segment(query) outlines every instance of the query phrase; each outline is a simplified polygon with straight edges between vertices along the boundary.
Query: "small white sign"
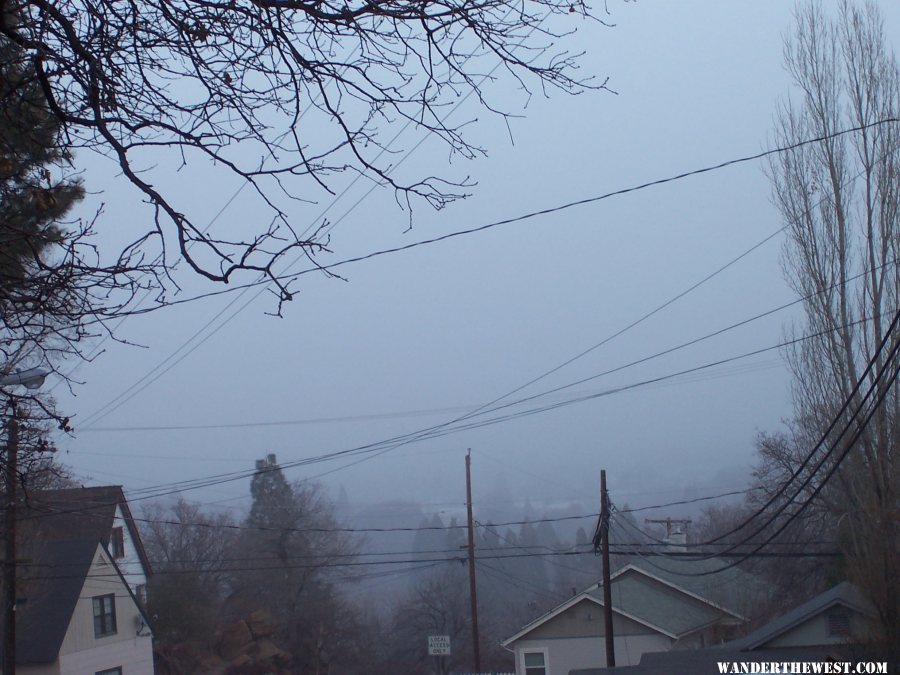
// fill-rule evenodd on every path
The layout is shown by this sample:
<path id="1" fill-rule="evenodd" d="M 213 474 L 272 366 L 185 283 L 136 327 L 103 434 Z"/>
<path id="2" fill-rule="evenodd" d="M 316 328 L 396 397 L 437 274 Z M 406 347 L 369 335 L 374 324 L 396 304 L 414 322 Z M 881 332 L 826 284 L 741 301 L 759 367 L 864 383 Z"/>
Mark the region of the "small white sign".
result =
<path id="1" fill-rule="evenodd" d="M 432 635 L 428 637 L 428 651 L 429 655 L 435 656 L 450 655 L 450 635 Z"/>

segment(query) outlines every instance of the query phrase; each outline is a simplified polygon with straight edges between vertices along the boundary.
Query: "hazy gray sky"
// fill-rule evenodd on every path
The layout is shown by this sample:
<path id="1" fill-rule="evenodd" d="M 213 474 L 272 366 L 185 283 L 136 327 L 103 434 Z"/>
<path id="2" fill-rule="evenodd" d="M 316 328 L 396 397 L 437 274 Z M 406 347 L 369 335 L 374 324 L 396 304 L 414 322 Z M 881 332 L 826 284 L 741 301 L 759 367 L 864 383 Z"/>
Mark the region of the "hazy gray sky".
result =
<path id="1" fill-rule="evenodd" d="M 104 343 L 102 356 L 78 369 L 75 397 L 56 387 L 60 408 L 74 414 L 75 440 L 60 440 L 61 458 L 90 483 L 122 483 L 128 490 L 252 468 L 254 460 L 273 451 L 282 463 L 367 444 L 453 419 L 528 382 L 610 336 L 710 274 L 782 227 L 770 201 L 763 163 L 756 161 L 342 268 L 346 281 L 308 274 L 282 319 L 266 316 L 275 304 L 266 292 L 230 319 L 256 293 L 230 294 L 126 320 L 117 333 L 143 348 Z M 488 157 L 469 162 L 453 157 L 450 174 L 478 181 L 470 198 L 437 214 L 419 207 L 412 230 L 390 194 L 376 191 L 348 212 L 369 186 L 361 180 L 327 214 L 335 225 L 323 264 L 644 183 L 767 149 L 775 106 L 791 89 L 781 63 L 781 36 L 792 24 L 789 2 L 639 2 L 609 4 L 614 29 L 587 24 L 573 40 L 573 49 L 585 49 L 581 73 L 609 79 L 610 92 L 534 97 L 510 126 L 468 101 L 458 119 L 476 118 L 468 138 L 488 149 Z M 343 469 L 349 459 L 290 469 L 289 478 L 321 477 L 331 488 L 343 484 L 353 500 L 415 499 L 435 505 L 464 501 L 464 452 L 472 447 L 476 498 L 488 503 L 505 471 L 513 497 L 535 503 L 596 505 L 599 470 L 606 468 L 615 500 L 637 505 L 743 487 L 758 430 L 773 430 L 790 414 L 789 379 L 778 352 L 770 352 L 713 369 L 511 421 L 411 444 Z M 512 397 L 521 399 L 649 356 L 791 301 L 778 264 L 783 238 L 776 237 L 701 287 L 624 334 Z M 532 404 L 552 403 L 655 378 L 778 343 L 796 312 L 786 311 L 678 352 L 570 388 Z M 84 214 L 105 203 L 100 242 L 111 243 L 147 218 L 134 191 L 98 160 L 85 158 L 87 188 L 96 192 L 83 205 Z M 214 215 L 237 189 L 238 183 L 198 171 L 171 175 L 168 188 L 204 222 Z M 410 156 L 403 169 L 446 174 L 448 151 L 429 139 Z M 247 504 L 248 480 L 188 492 L 187 497 L 237 507 Z M 252 202 L 243 194 L 219 218 L 226 227 L 258 224 Z M 513 109 L 527 100 L 507 83 L 491 91 L 496 101 Z M 172 355 L 197 347 L 152 383 L 142 379 Z M 900 5 L 884 2 L 889 39 L 900 29 Z M 297 223 L 311 222 L 330 202 L 295 207 Z M 183 274 L 185 297 L 211 289 Z M 398 159 L 421 138 L 410 131 L 397 143 Z M 210 428 L 145 431 L 133 428 L 188 425 Z M 293 424 L 216 428 L 279 421 Z M 97 416 L 110 402 L 122 405 Z"/>

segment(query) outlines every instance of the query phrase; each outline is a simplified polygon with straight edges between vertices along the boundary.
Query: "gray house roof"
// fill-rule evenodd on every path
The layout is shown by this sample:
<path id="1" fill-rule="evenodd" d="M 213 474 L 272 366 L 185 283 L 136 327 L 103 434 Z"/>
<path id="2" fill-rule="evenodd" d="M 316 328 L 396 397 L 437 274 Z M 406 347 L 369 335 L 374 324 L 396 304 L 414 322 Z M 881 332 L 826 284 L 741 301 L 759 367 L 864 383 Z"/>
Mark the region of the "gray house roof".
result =
<path id="1" fill-rule="evenodd" d="M 730 562 L 718 558 L 704 559 L 660 557 L 648 558 L 635 557 L 623 568 L 634 567 L 643 570 L 648 574 L 662 579 L 734 613 L 745 616 L 756 601 L 766 596 L 770 589 L 757 577 L 735 566 L 725 569 Z"/>
<path id="2" fill-rule="evenodd" d="M 796 626 L 836 605 L 842 605 L 859 613 L 869 616 L 875 616 L 875 609 L 858 588 L 849 582 L 844 582 L 818 595 L 784 615 L 740 639 L 729 642 L 722 647 L 743 650 L 754 650 Z"/>
<path id="3" fill-rule="evenodd" d="M 714 590 L 717 597 L 724 598 L 731 604 L 741 604 L 731 597 L 726 587 L 732 583 L 752 583 L 759 583 L 755 579 L 739 570 L 721 579 L 716 573 L 706 577 L 684 577 L 676 573 L 683 569 L 692 573 L 723 568 L 722 561 L 684 561 L 667 559 L 663 568 L 654 565 L 628 564 L 611 576 L 611 596 L 613 611 L 674 639 L 684 637 L 722 620 L 739 622 L 743 618 L 741 613 L 706 596 L 704 592 Z M 521 639 L 540 626 L 550 621 L 573 605 L 585 599 L 603 606 L 602 588 L 598 584 L 577 595 L 525 626 L 501 644 L 507 646 Z M 695 566 L 683 568 L 685 562 Z"/>
<path id="4" fill-rule="evenodd" d="M 28 501 L 20 510 L 19 521 L 22 527 L 41 539 L 57 541 L 82 539 L 99 541 L 108 549 L 117 506 L 120 508 L 144 570 L 148 577 L 153 571 L 142 543 L 139 532 L 121 486 L 100 486 L 30 492 Z"/>

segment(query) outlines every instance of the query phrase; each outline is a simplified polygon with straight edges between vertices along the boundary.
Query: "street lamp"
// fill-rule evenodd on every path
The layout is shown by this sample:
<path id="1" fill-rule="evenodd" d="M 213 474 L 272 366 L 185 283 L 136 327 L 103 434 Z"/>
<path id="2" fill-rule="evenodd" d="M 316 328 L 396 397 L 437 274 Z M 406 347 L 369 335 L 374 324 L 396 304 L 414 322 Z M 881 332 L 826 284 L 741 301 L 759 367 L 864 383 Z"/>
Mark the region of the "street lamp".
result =
<path id="1" fill-rule="evenodd" d="M 21 371 L 17 371 L 10 374 L 5 374 L 0 377 L 0 386 L 22 385 L 31 390 L 35 390 L 41 387 L 46 377 L 49 373 L 47 370 L 37 367 Z"/>
<path id="2" fill-rule="evenodd" d="M 10 396 L 11 413 L 7 427 L 6 485 L 7 499 L 5 519 L 4 602 L 3 675 L 11 675 L 15 674 L 16 605 L 16 482 L 18 451 L 18 424 L 15 398 Z M 48 374 L 46 370 L 39 368 L 33 368 L 0 375 L 0 386 L 11 386 L 20 385 L 32 390 L 39 389 Z"/>

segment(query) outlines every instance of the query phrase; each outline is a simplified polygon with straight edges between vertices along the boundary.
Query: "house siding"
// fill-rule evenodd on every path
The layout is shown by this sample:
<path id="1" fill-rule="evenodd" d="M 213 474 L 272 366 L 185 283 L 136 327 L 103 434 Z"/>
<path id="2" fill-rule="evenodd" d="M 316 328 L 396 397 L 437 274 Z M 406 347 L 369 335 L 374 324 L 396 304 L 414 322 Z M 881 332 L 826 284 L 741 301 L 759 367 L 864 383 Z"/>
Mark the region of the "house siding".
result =
<path id="1" fill-rule="evenodd" d="M 150 636 L 137 637 L 133 636 L 129 639 L 111 643 L 94 649 L 81 651 L 61 656 L 59 660 L 60 669 L 58 675 L 92 675 L 97 672 L 121 666 L 123 675 L 153 675 L 152 640 Z"/>
<path id="2" fill-rule="evenodd" d="M 132 591 L 136 593 L 137 587 L 147 583 L 145 571 L 132 533 L 124 516 L 121 505 L 116 505 L 113 528 L 119 527 L 123 528 L 124 550 L 124 557 L 117 559 L 116 563 L 130 587 Z M 112 554 L 112 546 L 111 542 L 108 553 Z"/>
<path id="3" fill-rule="evenodd" d="M 153 675 L 152 638 L 148 629 L 144 628 L 139 636 L 137 628 L 141 625 L 142 617 L 135 603 L 112 564 L 99 547 L 88 575 L 82 588 L 59 653 L 59 675 L 91 675 L 98 671 L 119 666 L 123 667 L 123 675 Z M 97 638 L 94 634 L 93 609 L 92 597 L 115 594 L 116 634 Z"/>
<path id="4" fill-rule="evenodd" d="M 556 616 L 542 625 L 537 627 L 528 634 L 529 640 L 538 639 L 555 639 L 567 637 L 601 637 L 605 634 L 604 611 L 603 607 L 592 601 L 585 599 Z M 623 636 L 644 635 L 654 632 L 646 626 L 613 612 L 613 634 Z"/>
<path id="5" fill-rule="evenodd" d="M 849 636 L 835 636 L 829 635 L 828 626 L 827 611 L 816 615 L 781 634 L 758 648 L 798 647 L 807 646 L 834 645 L 847 644 Z M 850 619 L 851 634 L 859 634 L 866 621 L 864 616 L 847 608 Z"/>
<path id="6" fill-rule="evenodd" d="M 569 670 L 602 667 L 606 666 L 606 653 L 604 639 L 576 638 L 556 638 L 558 639 L 524 640 L 515 643 L 516 665 L 516 675 L 525 675 L 524 660 L 523 654 L 527 651 L 547 651 L 547 675 L 568 675 Z M 665 651 L 671 648 L 671 639 L 659 634 L 618 636 L 613 639 L 617 666 L 637 665 L 645 652 Z"/>
<path id="7" fill-rule="evenodd" d="M 627 567 L 611 580 L 613 612 L 613 631 L 617 666 L 637 665 L 644 653 L 688 649 L 721 643 L 743 621 L 741 617 L 687 590 L 634 567 Z M 603 610 L 599 587 L 593 587 L 527 625 L 518 633 L 502 644 L 515 651 L 518 675 L 524 675 L 523 653 L 531 650 L 544 651 L 547 657 L 547 672 L 551 675 L 568 675 L 570 670 L 600 668 L 606 665 Z"/>

